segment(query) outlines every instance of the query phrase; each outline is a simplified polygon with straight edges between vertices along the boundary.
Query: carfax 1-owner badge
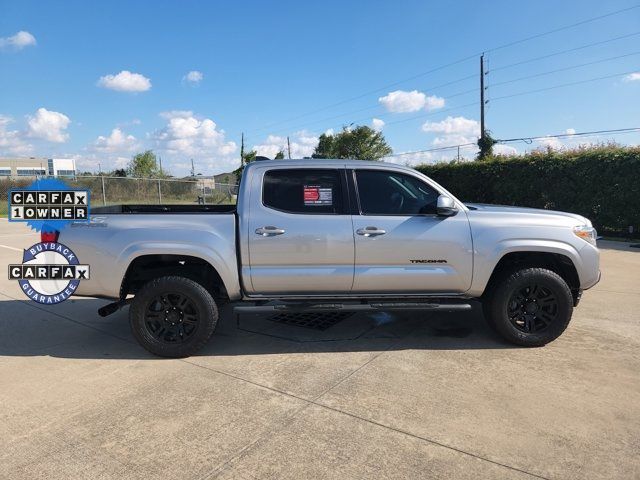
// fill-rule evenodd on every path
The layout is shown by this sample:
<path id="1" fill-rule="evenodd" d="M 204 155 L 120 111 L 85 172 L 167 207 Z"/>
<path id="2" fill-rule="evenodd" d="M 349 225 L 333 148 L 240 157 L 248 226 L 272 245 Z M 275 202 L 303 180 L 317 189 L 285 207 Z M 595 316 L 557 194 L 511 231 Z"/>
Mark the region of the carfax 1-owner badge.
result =
<path id="1" fill-rule="evenodd" d="M 79 282 L 90 278 L 90 265 L 82 263 L 68 246 L 58 242 L 59 233 L 73 222 L 89 222 L 89 192 L 85 190 L 71 189 L 64 183 L 53 179 L 42 179 L 23 189 L 12 189 L 8 196 L 10 222 L 25 222 L 33 229 L 41 233 L 41 242 L 24 249 L 22 262 L 8 265 L 9 280 L 17 280 L 23 293 L 31 299 L 42 304 L 57 304 L 69 298 L 78 287 Z"/>

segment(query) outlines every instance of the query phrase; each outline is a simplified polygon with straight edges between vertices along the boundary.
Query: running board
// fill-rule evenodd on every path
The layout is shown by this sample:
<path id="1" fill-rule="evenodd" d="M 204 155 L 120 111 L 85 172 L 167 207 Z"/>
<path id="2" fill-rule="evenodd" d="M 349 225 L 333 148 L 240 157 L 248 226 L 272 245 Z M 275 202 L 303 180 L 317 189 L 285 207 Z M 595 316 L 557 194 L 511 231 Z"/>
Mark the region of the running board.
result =
<path id="1" fill-rule="evenodd" d="M 463 311 L 469 310 L 473 307 L 470 303 L 456 302 L 374 302 L 370 303 L 277 303 L 254 305 L 242 305 L 234 306 L 233 313 L 236 315 L 243 313 L 264 313 L 287 312 L 330 311 L 351 311 L 355 312 L 366 311 L 413 310 Z"/>

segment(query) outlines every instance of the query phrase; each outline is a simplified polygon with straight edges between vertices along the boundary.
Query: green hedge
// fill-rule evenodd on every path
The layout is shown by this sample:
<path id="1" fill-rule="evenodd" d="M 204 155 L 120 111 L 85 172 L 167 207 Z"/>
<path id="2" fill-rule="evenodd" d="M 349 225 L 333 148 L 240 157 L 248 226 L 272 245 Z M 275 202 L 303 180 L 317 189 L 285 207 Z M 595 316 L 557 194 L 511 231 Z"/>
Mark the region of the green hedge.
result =
<path id="1" fill-rule="evenodd" d="M 581 214 L 591 220 L 601 232 L 627 232 L 630 225 L 638 232 L 640 225 L 640 147 L 599 146 L 565 151 L 537 151 L 520 156 L 505 157 L 499 156 L 483 161 L 463 162 L 429 165 L 421 165 L 415 168 L 437 181 L 463 201 L 472 202 L 522 206 L 558 210 Z"/>

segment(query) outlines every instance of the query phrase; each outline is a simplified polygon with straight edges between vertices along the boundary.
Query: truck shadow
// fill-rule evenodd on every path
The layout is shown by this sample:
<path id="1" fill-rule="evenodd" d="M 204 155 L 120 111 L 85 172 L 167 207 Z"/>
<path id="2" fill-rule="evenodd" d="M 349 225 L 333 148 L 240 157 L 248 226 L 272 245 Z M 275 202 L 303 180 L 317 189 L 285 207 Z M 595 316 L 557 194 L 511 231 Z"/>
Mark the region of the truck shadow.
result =
<path id="1" fill-rule="evenodd" d="M 294 317 L 276 319 L 260 314 L 243 315 L 239 318 L 234 317 L 229 307 L 222 309 L 216 331 L 208 343 L 196 356 L 227 356 L 305 353 L 373 351 L 413 349 L 422 350 L 467 350 L 517 348 L 503 341 L 487 327 L 478 304 L 471 311 L 459 313 L 405 312 L 390 312 L 360 313 L 326 321 L 320 320 L 321 325 L 305 323 Z M 5 333 L 0 339 L 0 356 L 48 356 L 64 358 L 93 359 L 159 359 L 143 350 L 136 342 L 129 329 L 127 308 L 106 318 L 99 317 L 95 311 L 106 302 L 96 299 L 79 299 L 52 306 L 43 306 L 27 301 L 12 300 L 0 302 L 0 325 Z"/>

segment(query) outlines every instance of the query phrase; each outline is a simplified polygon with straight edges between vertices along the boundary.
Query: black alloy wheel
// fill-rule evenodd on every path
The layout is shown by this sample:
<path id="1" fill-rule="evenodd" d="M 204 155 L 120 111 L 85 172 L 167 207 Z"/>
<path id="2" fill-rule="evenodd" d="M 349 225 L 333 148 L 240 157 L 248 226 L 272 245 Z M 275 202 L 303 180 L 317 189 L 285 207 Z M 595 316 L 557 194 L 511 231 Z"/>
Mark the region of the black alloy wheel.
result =
<path id="1" fill-rule="evenodd" d="M 185 295 L 168 292 L 165 292 L 156 296 L 149 301 L 145 310 L 144 319 L 145 326 L 150 334 L 158 340 L 169 344 L 176 343 L 183 343 L 189 339 L 196 331 L 199 325 L 200 316 L 199 312 L 192 299 Z"/>
<path id="2" fill-rule="evenodd" d="M 573 309 L 573 297 L 570 289 L 565 280 L 557 273 L 549 269 L 537 267 L 525 267 L 504 272 L 489 284 L 483 300 L 483 312 L 490 327 L 512 344 L 530 347 L 542 346 L 554 340 L 562 334 L 571 320 Z"/>
<path id="3" fill-rule="evenodd" d="M 542 332 L 547 328 L 557 319 L 558 313 L 558 300 L 555 294 L 550 289 L 537 284 L 533 284 L 519 289 L 513 293 L 509 301 L 508 308 L 508 313 L 509 319 L 513 326 L 519 330 L 526 333 Z"/>
<path id="4" fill-rule="evenodd" d="M 158 356 L 178 358 L 192 355 L 203 347 L 212 335 L 218 320 L 218 308 L 210 292 L 197 282 L 186 277 L 174 276 L 166 276 L 149 281 L 137 292 L 131 304 L 129 314 L 132 333 L 138 342 L 148 351 Z"/>

